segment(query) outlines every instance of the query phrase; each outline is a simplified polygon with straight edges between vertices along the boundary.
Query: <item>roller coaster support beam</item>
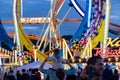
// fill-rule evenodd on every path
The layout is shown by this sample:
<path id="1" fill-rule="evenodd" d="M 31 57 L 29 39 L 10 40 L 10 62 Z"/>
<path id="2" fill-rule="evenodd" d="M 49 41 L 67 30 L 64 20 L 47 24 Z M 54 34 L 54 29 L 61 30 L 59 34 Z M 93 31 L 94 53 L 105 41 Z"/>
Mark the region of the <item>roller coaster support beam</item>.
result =
<path id="1" fill-rule="evenodd" d="M 110 11 L 111 5 L 110 0 L 106 0 L 106 11 L 105 24 L 104 35 L 103 48 L 106 48 L 107 40 L 109 27 L 110 17 Z"/>
<path id="2" fill-rule="evenodd" d="M 17 5 L 17 0 L 13 0 L 13 16 L 14 24 L 16 35 L 17 44 L 18 50 L 18 52 L 20 64 L 21 67 L 23 65 L 22 60 L 22 56 L 20 44 L 19 34 L 18 30 L 18 26 L 17 15 L 16 16 L 17 12 L 16 14 L 17 10 L 16 12 L 17 8 L 16 10 L 17 6 L 16 3 Z"/>

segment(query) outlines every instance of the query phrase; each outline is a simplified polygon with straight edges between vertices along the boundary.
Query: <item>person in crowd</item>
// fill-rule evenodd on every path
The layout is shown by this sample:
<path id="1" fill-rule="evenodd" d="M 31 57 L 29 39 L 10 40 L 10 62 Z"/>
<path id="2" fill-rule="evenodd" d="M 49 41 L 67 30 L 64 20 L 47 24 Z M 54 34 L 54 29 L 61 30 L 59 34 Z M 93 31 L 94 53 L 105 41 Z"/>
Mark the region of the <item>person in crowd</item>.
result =
<path id="1" fill-rule="evenodd" d="M 64 69 L 62 68 L 58 68 L 56 71 L 56 75 L 59 80 L 64 80 L 65 76 Z"/>
<path id="2" fill-rule="evenodd" d="M 88 76 L 88 80 L 104 80 L 102 76 L 103 75 L 104 67 L 103 59 L 99 56 L 92 56 L 92 57 L 88 59 L 86 68 L 86 72 Z"/>
<path id="3" fill-rule="evenodd" d="M 7 76 L 7 72 L 5 72 L 4 75 L 4 79 L 2 80 L 6 80 Z"/>
<path id="4" fill-rule="evenodd" d="M 19 70 L 18 69 L 16 73 L 17 79 L 17 80 L 21 80 L 21 75 Z"/>
<path id="5" fill-rule="evenodd" d="M 65 80 L 78 80 L 76 75 L 72 74 L 73 75 L 67 75 Z"/>
<path id="6" fill-rule="evenodd" d="M 76 75 L 79 77 L 82 71 L 82 67 L 81 69 L 80 65 L 76 71 Z"/>
<path id="7" fill-rule="evenodd" d="M 103 72 L 103 73 L 102 77 L 106 80 L 114 80 L 114 77 L 113 72 L 109 65 L 109 64 L 106 63 L 105 68 Z M 109 76 L 109 77 L 108 78 L 108 76 Z"/>
<path id="8" fill-rule="evenodd" d="M 116 68 L 114 71 L 114 80 L 119 80 L 119 76 L 118 71 Z"/>
<path id="9" fill-rule="evenodd" d="M 27 74 L 25 69 L 22 69 L 22 71 L 21 80 L 30 80 L 30 76 Z"/>
<path id="10" fill-rule="evenodd" d="M 61 56 L 60 53 L 60 52 L 59 48 L 55 48 L 57 49 L 54 49 L 54 54 L 46 60 L 51 61 L 53 62 L 52 67 L 54 69 L 62 68 L 64 66 L 62 64 L 64 61 Z"/>
<path id="11" fill-rule="evenodd" d="M 49 75 L 46 75 L 46 80 L 50 80 L 49 77 Z"/>
<path id="12" fill-rule="evenodd" d="M 32 69 L 32 74 L 30 78 L 30 80 L 41 80 L 40 77 L 36 75 L 36 70 L 34 69 Z"/>
<path id="13" fill-rule="evenodd" d="M 49 78 L 50 80 L 60 80 L 57 78 L 57 76 L 56 76 L 56 71 L 57 69 L 53 69 L 51 68 L 51 69 L 43 69 L 43 68 L 46 62 L 47 62 L 47 58 L 43 61 L 43 63 L 40 65 L 39 69 L 43 74 L 46 74 L 49 75 Z M 64 73 L 66 75 L 74 74 L 77 71 L 74 69 L 74 67 L 72 67 L 72 65 L 70 65 L 69 61 L 66 61 L 67 64 L 70 66 L 70 69 L 69 70 L 64 70 Z M 59 68 L 58 69 L 59 69 Z M 64 76 L 63 77 L 64 77 Z"/>
<path id="14" fill-rule="evenodd" d="M 77 80 L 87 80 L 88 76 L 86 71 L 86 67 L 85 69 L 83 69 L 79 75 L 78 74 Z"/>
<path id="15" fill-rule="evenodd" d="M 14 71 L 12 70 L 11 69 L 8 75 L 7 74 L 6 80 L 16 80 L 14 75 Z"/>
<path id="16" fill-rule="evenodd" d="M 4 73 L 2 71 L 0 67 L 0 80 L 2 80 L 4 75 Z"/>
<path id="17" fill-rule="evenodd" d="M 32 74 L 32 70 L 33 69 L 29 68 L 28 72 L 27 72 L 30 77 Z"/>
<path id="18" fill-rule="evenodd" d="M 41 74 L 38 69 L 39 68 L 35 68 L 35 73 L 40 79 L 41 80 Z"/>

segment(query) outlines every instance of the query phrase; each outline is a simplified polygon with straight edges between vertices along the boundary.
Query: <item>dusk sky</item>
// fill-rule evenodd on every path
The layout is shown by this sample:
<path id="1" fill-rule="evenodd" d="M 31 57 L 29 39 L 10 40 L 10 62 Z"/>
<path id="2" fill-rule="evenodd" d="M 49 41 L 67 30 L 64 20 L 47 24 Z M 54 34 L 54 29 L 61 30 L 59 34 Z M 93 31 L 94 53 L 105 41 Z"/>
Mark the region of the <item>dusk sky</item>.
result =
<path id="1" fill-rule="evenodd" d="M 23 17 L 46 17 L 48 13 L 50 4 L 50 0 L 23 0 Z M 0 0 L 0 19 L 12 19 L 12 0 Z M 115 23 L 120 24 L 120 0 L 111 0 L 112 5 L 111 12 L 110 21 Z M 63 23 L 60 28 L 60 34 L 63 35 L 67 35 L 71 34 L 73 35 L 76 31 L 80 24 L 80 22 L 74 22 L 70 23 L 66 22 L 67 23 Z M 25 32 L 27 33 L 36 34 L 38 35 L 40 33 L 41 29 L 44 26 L 41 24 L 26 24 L 28 25 L 24 25 Z M 69 0 L 66 0 L 65 4 L 63 5 L 62 9 L 58 15 L 57 18 L 63 18 L 68 9 L 70 8 L 68 4 L 69 4 Z M 78 14 L 74 9 L 73 7 L 67 17 L 67 19 L 75 19 L 82 18 Z M 13 24 L 4 24 L 5 30 L 8 32 L 14 32 L 14 29 Z M 86 0 L 78 0 L 79 4 L 81 5 L 84 10 L 85 8 Z M 116 36 L 112 34 L 109 34 L 109 36 L 114 37 L 120 37 L 120 35 L 116 35 Z"/>

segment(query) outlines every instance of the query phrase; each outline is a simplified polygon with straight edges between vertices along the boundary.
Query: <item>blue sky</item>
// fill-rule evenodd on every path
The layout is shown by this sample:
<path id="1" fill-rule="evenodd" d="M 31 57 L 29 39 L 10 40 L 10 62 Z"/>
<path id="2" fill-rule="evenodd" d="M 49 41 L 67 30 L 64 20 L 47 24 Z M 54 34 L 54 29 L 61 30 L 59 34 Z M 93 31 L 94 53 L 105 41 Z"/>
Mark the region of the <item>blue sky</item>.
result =
<path id="1" fill-rule="evenodd" d="M 22 16 L 27 17 L 43 17 L 47 16 L 48 10 L 49 12 L 50 0 L 23 0 L 23 9 L 24 15 Z M 12 0 L 0 0 L 0 19 L 12 19 Z M 120 0 L 111 0 L 112 5 L 111 12 L 110 21 L 115 23 L 120 24 L 120 8 L 119 10 L 120 6 Z M 79 27 L 80 23 L 78 21 L 77 23 L 73 22 L 71 23 L 63 23 L 60 28 L 60 31 L 61 35 L 65 35 L 74 34 L 78 27 Z M 27 33 L 36 34 L 38 35 L 40 33 L 41 29 L 44 26 L 41 24 L 27 24 L 29 25 L 24 25 L 25 32 Z M 69 8 L 68 3 L 69 5 L 69 0 L 66 0 L 66 1 L 62 9 L 58 15 L 57 18 L 62 18 L 65 14 Z M 69 19 L 80 18 L 80 17 L 74 9 L 73 7 L 72 9 L 68 15 L 67 18 Z M 13 24 L 4 24 L 4 26 L 7 32 L 13 32 L 14 30 Z M 85 4 L 86 0 L 78 0 L 80 4 L 83 8 L 85 8 Z M 109 36 L 116 37 L 120 37 L 120 35 L 115 36 L 115 35 L 110 34 Z"/>

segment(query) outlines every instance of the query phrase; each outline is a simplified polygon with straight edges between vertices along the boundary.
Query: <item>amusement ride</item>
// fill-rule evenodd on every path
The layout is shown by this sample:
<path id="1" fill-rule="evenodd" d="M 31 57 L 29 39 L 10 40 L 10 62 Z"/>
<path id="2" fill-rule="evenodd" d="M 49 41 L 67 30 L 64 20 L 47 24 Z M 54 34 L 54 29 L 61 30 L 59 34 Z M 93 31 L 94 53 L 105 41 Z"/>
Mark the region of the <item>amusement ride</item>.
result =
<path id="1" fill-rule="evenodd" d="M 2 41 L 0 42 L 4 42 L 9 46 L 10 50 L 7 50 L 3 48 L 0 48 L 1 54 L 0 52 L 1 58 L 13 58 L 14 55 L 13 63 L 17 64 L 21 66 L 24 64 L 23 57 L 24 53 L 23 55 L 24 47 L 27 51 L 28 52 L 32 52 L 33 54 L 34 61 L 38 61 L 36 60 L 42 61 L 47 57 L 53 55 L 53 52 L 55 48 L 59 48 L 61 52 L 64 59 L 69 59 L 72 63 L 86 62 L 89 57 L 93 56 L 92 50 L 98 46 L 99 43 L 100 45 L 99 47 L 103 49 L 109 46 L 110 45 L 106 46 L 108 41 L 108 32 L 118 35 L 120 34 L 120 25 L 110 22 L 110 16 L 111 4 L 110 0 L 86 0 L 86 7 L 84 10 L 80 5 L 80 3 L 76 0 L 69 0 L 69 8 L 62 19 L 58 18 L 59 13 L 63 5 L 65 5 L 66 0 L 51 0 L 50 10 L 49 11 L 47 16 L 46 17 L 32 18 L 27 18 L 21 17 L 22 9 L 23 7 L 22 0 L 13 0 L 13 8 L 12 12 L 13 20 L 1 20 L 0 25 L 0 30 L 2 30 L 2 32 L 0 32 L 0 35 L 4 35 L 3 36 L 0 40 Z M 80 26 L 70 40 L 71 41 L 68 41 L 61 37 L 59 29 L 63 22 L 81 22 Z M 40 23 L 44 24 L 39 36 L 33 35 L 31 34 L 27 35 L 24 30 L 23 25 L 24 24 L 42 24 Z M 14 27 L 15 31 L 14 33 L 7 33 L 4 29 L 2 23 L 14 23 Z M 67 19 L 67 17 L 72 8 L 76 10 L 76 14 L 79 14 L 81 18 L 79 19 Z M 105 58 L 105 62 L 113 61 L 120 61 L 118 57 L 113 59 L 114 58 L 103 57 Z M 117 27 L 118 29 L 109 28 L 110 25 Z M 33 44 L 30 39 L 36 40 L 36 44 Z M 119 40 L 117 38 L 118 44 L 120 44 Z M 11 36 L 14 40 L 14 41 L 10 38 Z M 106 50 L 101 51 L 104 53 L 105 51 Z M 76 59 L 75 57 L 80 57 Z"/>

